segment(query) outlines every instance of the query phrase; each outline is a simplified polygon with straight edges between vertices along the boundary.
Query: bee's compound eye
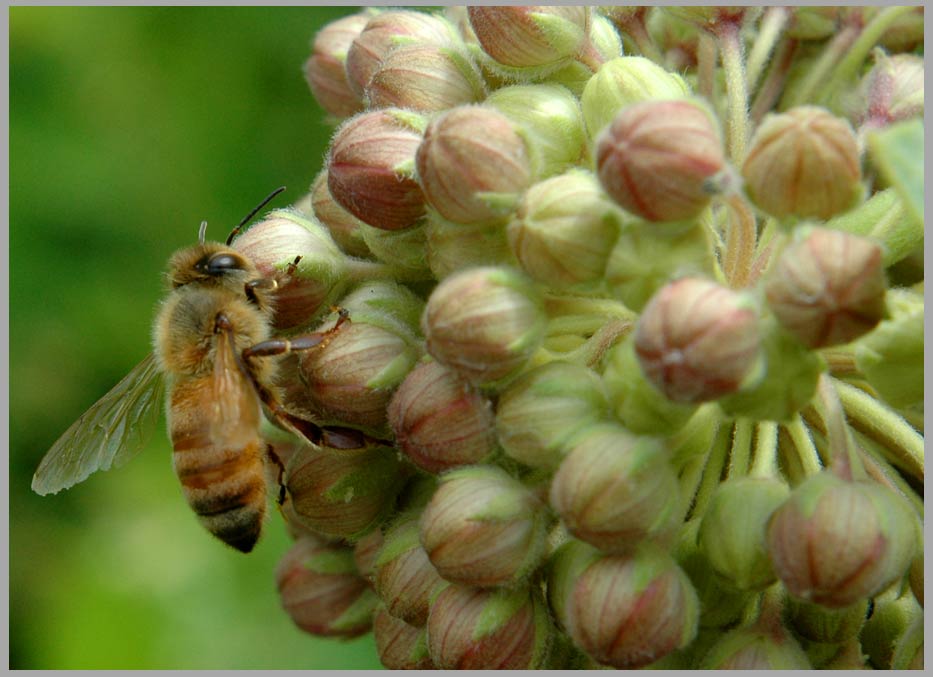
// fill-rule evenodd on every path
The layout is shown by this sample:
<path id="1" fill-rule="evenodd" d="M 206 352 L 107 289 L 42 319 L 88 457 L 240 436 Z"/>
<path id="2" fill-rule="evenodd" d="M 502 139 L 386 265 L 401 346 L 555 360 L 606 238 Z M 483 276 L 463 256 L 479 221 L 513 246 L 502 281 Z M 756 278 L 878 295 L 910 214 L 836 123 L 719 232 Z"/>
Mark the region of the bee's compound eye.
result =
<path id="1" fill-rule="evenodd" d="M 207 261 L 206 272 L 211 275 L 219 275 L 231 270 L 240 269 L 241 267 L 239 259 L 229 254 L 219 254 L 212 257 Z"/>

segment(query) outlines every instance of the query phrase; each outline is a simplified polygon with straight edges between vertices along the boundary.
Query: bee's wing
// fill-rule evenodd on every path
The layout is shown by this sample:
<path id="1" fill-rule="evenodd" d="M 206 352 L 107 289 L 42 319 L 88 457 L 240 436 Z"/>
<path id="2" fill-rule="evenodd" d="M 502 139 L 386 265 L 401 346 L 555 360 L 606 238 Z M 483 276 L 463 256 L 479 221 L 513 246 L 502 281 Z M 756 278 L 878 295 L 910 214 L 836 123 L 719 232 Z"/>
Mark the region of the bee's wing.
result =
<path id="1" fill-rule="evenodd" d="M 211 438 L 215 443 L 232 449 L 239 448 L 256 437 L 262 414 L 261 405 L 257 392 L 236 349 L 232 330 L 226 330 L 217 335 L 212 384 L 212 405 L 210 409 L 210 430 Z"/>
<path id="2" fill-rule="evenodd" d="M 54 444 L 42 460 L 32 480 L 32 490 L 41 495 L 58 492 L 82 481 L 94 472 L 121 465 L 131 458 L 145 446 L 158 420 L 165 389 L 165 379 L 156 364 L 154 355 L 150 354 L 137 365 L 105 395 L 87 410 Z"/>

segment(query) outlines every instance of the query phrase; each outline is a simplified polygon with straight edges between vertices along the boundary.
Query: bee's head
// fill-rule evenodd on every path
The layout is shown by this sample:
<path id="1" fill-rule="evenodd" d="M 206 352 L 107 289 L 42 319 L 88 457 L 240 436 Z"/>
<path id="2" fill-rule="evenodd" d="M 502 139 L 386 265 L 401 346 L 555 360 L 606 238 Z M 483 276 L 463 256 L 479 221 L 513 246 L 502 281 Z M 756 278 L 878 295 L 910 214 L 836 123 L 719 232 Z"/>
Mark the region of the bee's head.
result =
<path id="1" fill-rule="evenodd" d="M 226 286 L 236 291 L 242 291 L 246 282 L 260 276 L 252 262 L 235 250 L 225 245 L 214 242 L 202 242 L 197 245 L 176 252 L 170 259 L 168 269 L 168 278 L 171 288 L 175 289 L 190 284 L 195 284 L 212 287 Z"/>

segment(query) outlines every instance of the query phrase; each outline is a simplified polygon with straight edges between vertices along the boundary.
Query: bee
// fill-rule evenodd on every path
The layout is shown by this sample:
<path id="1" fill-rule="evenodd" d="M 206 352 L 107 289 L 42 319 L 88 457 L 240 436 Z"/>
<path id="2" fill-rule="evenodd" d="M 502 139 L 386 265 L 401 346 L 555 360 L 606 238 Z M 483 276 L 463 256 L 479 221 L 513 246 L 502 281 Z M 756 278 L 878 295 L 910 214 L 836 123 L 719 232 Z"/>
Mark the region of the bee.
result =
<path id="1" fill-rule="evenodd" d="M 237 232 L 283 188 L 278 189 L 258 206 L 231 232 L 225 243 L 205 241 L 206 222 L 201 224 L 197 245 L 174 252 L 168 263 L 168 292 L 157 312 L 153 332 L 154 350 L 64 432 L 43 458 L 32 480 L 32 490 L 43 496 L 75 485 L 95 472 L 123 464 L 143 448 L 155 426 L 164 399 L 175 470 L 187 501 L 204 527 L 222 541 L 242 552 L 250 552 L 259 538 L 265 514 L 270 479 L 265 470 L 270 462 L 278 466 L 281 504 L 284 499 L 283 466 L 260 433 L 264 404 L 272 421 L 307 442 L 342 449 L 356 448 L 366 444 L 364 436 L 350 429 L 324 428 L 291 413 L 280 402 L 278 380 L 278 356 L 322 346 L 347 318 L 345 310 L 331 329 L 285 339 L 272 337 L 274 294 L 281 280 L 261 275 L 253 262 L 230 246 Z M 292 274 L 297 260 L 284 274 Z"/>

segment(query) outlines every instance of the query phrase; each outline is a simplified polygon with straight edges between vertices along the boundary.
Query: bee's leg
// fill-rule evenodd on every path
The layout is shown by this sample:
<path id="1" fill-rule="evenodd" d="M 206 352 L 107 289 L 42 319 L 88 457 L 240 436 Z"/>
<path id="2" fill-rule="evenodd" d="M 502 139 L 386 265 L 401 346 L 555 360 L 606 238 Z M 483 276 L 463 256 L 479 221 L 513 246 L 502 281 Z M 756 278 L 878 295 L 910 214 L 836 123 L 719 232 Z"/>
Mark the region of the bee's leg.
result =
<path id="1" fill-rule="evenodd" d="M 279 457 L 275 452 L 274 448 L 271 444 L 267 444 L 267 454 L 270 459 L 278 468 L 278 473 L 277 482 L 279 486 L 279 493 L 277 499 L 277 503 L 280 507 L 284 505 L 286 498 L 286 487 L 284 479 L 285 473 L 285 466 Z"/>
<path id="2" fill-rule="evenodd" d="M 243 350 L 242 355 L 244 361 L 248 363 L 254 358 L 288 354 L 323 347 L 349 318 L 349 312 L 343 308 L 335 308 L 339 315 L 338 320 L 332 328 L 322 332 L 314 332 L 300 335 L 287 339 L 272 339 L 258 343 Z"/>
<path id="3" fill-rule="evenodd" d="M 294 260 L 287 265 L 285 271 L 274 276 L 270 277 L 259 278 L 247 281 L 244 286 L 244 290 L 247 297 L 251 302 L 260 305 L 259 299 L 256 295 L 256 290 L 266 290 L 273 291 L 286 282 L 294 273 L 302 257 L 299 254 Z"/>

